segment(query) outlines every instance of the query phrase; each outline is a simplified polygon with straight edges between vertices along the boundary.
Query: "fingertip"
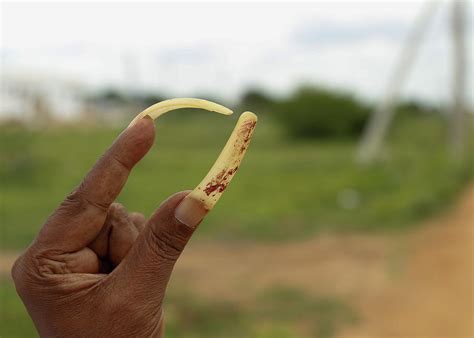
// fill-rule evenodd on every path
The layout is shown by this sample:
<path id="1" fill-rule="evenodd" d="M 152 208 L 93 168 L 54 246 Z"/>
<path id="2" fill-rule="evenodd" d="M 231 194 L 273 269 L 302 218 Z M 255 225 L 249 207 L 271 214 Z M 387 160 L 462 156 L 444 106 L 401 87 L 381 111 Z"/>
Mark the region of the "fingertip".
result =
<path id="1" fill-rule="evenodd" d="M 115 202 L 110 205 L 108 212 L 108 216 L 109 216 L 114 219 L 117 218 L 123 219 L 127 219 L 128 216 L 126 208 L 120 203 Z"/>
<path id="2" fill-rule="evenodd" d="M 165 207 L 174 210 L 189 193 L 191 193 L 191 190 L 184 190 L 186 191 L 181 191 L 173 194 L 160 204 L 159 208 Z"/>
<path id="3" fill-rule="evenodd" d="M 198 226 L 210 210 L 199 200 L 191 197 L 186 197 L 178 205 L 175 210 L 175 217 L 178 221 L 187 226 L 194 229 Z"/>
<path id="4" fill-rule="evenodd" d="M 115 202 L 111 204 L 109 208 L 108 213 L 114 213 L 118 212 L 123 209 L 124 209 L 124 207 L 121 203 L 117 202 Z"/>
<path id="5" fill-rule="evenodd" d="M 138 121 L 133 125 L 124 130 L 117 140 L 114 149 L 120 153 L 119 157 L 124 160 L 126 166 L 132 167 L 148 152 L 154 143 L 155 131 L 155 127 L 153 121 L 150 117 L 146 116 Z"/>
<path id="6" fill-rule="evenodd" d="M 153 119 L 148 116 L 146 116 L 141 119 L 137 121 L 134 125 L 126 129 L 126 133 L 127 132 L 137 138 L 137 142 L 149 143 L 153 143 L 154 138 L 155 134 L 155 127 Z"/>
<path id="7" fill-rule="evenodd" d="M 97 255 L 91 248 L 86 247 L 78 251 L 67 255 L 66 256 L 66 266 L 68 270 L 72 273 L 87 273 L 94 274 L 99 272 L 100 268 L 100 261 Z"/>
<path id="8" fill-rule="evenodd" d="M 145 217 L 142 213 L 137 212 L 133 212 L 129 214 L 129 218 L 135 226 L 140 233 L 143 229 L 146 222 L 146 218 Z"/>
<path id="9" fill-rule="evenodd" d="M 145 116 L 137 121 L 134 125 L 130 126 L 130 128 L 137 128 L 138 125 L 139 126 L 143 126 L 144 124 L 148 128 L 152 127 L 150 128 L 154 129 L 154 120 L 148 115 Z M 139 128 L 141 127 L 138 127 Z"/>
<path id="10" fill-rule="evenodd" d="M 169 220 L 175 219 L 174 216 L 174 212 L 175 210 L 181 202 L 191 191 L 187 190 L 188 191 L 184 191 L 178 192 L 172 195 L 165 200 L 160 205 L 154 212 L 150 218 L 149 223 L 153 224 L 157 222 L 160 218 L 165 218 Z"/>

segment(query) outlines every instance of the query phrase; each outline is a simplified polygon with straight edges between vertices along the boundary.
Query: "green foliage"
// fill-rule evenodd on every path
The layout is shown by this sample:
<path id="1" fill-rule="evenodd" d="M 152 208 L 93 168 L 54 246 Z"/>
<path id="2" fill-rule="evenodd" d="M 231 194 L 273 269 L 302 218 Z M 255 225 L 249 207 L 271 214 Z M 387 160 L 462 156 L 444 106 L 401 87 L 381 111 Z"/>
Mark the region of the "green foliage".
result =
<path id="1" fill-rule="evenodd" d="M 196 234 L 196 238 L 239 240 L 271 240 L 306 237 L 322 231 L 336 231 L 387 230 L 405 227 L 447 205 L 473 176 L 472 154 L 474 147 L 469 148 L 470 158 L 463 162 L 451 161 L 446 142 L 447 127 L 442 120 L 425 115 L 399 120 L 392 130 L 383 161 L 369 167 L 359 167 L 354 162 L 355 143 L 348 141 L 316 141 L 288 142 L 268 115 L 260 118 L 250 149 L 238 173 L 215 209 L 207 217 Z M 0 132 L 1 157 L 0 180 L 1 207 L 0 212 L 0 244 L 2 248 L 23 249 L 34 237 L 42 223 L 66 195 L 74 187 L 121 130 L 72 128 L 31 131 L 19 128 L 3 128 Z M 201 180 L 217 156 L 232 129 L 237 116 L 228 118 L 207 113 L 183 112 L 163 116 L 157 124 L 157 135 L 155 144 L 145 159 L 137 165 L 119 199 L 129 210 L 142 212 L 148 215 L 168 196 L 177 191 L 192 188 Z"/>
<path id="2" fill-rule="evenodd" d="M 400 102 L 396 105 L 395 110 L 395 115 L 397 119 L 401 117 L 411 117 L 414 115 L 429 115 L 433 116 L 436 115 L 440 115 L 441 113 L 440 109 L 434 106 L 431 106 L 425 103 L 419 101 L 413 100 L 407 100 Z"/>
<path id="3" fill-rule="evenodd" d="M 318 139 L 353 138 L 359 135 L 365 124 L 370 112 L 369 107 L 360 102 L 350 95 L 343 93 L 320 88 L 304 87 L 294 93 L 291 97 L 286 100 L 282 101 L 275 106 L 275 111 L 279 120 L 290 135 L 295 138 L 314 138 Z"/>
<path id="4" fill-rule="evenodd" d="M 264 318 L 268 317 L 275 321 L 286 323 L 286 327 L 306 327 L 307 332 L 300 332 L 298 336 L 318 337 L 323 338 L 333 337 L 341 326 L 356 322 L 358 318 L 352 309 L 345 304 L 336 299 L 327 297 L 312 298 L 299 290 L 279 285 L 276 285 L 264 292 L 259 298 L 259 302 L 260 306 L 254 310 L 259 314 L 255 317 Z"/>
<path id="5" fill-rule="evenodd" d="M 167 313 L 167 335 L 171 337 L 252 337 L 261 338 L 272 337 L 288 338 L 305 337 L 326 338 L 333 337 L 341 327 L 355 322 L 357 317 L 352 308 L 334 298 L 322 297 L 311 297 L 300 290 L 281 286 L 274 286 L 256 297 L 253 301 L 242 304 L 213 299 L 203 299 L 182 290 L 172 292 L 165 302 Z"/>
<path id="6" fill-rule="evenodd" d="M 13 282 L 9 279 L 5 279 L 0 276 L 0 337 L 23 338 L 38 337 L 35 327 L 18 295 L 17 294 Z"/>
<path id="7" fill-rule="evenodd" d="M 95 103 L 104 102 L 112 103 L 121 104 L 127 103 L 129 100 L 128 96 L 121 91 L 120 91 L 116 89 L 110 88 L 89 97 L 88 99 Z"/>
<path id="8" fill-rule="evenodd" d="M 355 143 L 349 140 L 310 140 L 288 143 L 279 129 L 268 116 L 261 118 L 252 144 L 242 167 L 217 207 L 202 224 L 194 239 L 259 240 L 285 240 L 311 236 L 321 231 L 387 231 L 405 229 L 421 219 L 448 206 L 473 177 L 474 139 L 470 140 L 469 157 L 459 163 L 451 160 L 446 142 L 447 128 L 444 120 L 431 114 L 407 114 L 404 118 L 396 120 L 382 161 L 370 167 L 358 167 L 353 160 Z M 48 215 L 76 184 L 120 131 L 108 129 L 84 129 L 76 127 L 35 131 L 17 127 L 0 127 L 0 180 L 1 186 L 0 231 L 1 249 L 23 249 L 33 238 Z M 166 298 L 167 337 L 255 337 L 260 338 L 331 337 L 343 326 L 357 319 L 350 307 L 336 299 L 310 296 L 297 290 L 280 287 L 268 290 L 247 304 L 202 298 L 178 289 Z M 167 196 L 176 191 L 191 188 L 201 179 L 215 159 L 233 126 L 236 117 L 224 118 L 205 113 L 183 111 L 162 118 L 157 125 L 156 144 L 147 156 L 134 170 L 119 200 L 129 209 L 150 214 Z M 10 280 L 0 279 L 0 337 L 36 337 L 35 330 Z"/>
<path id="9" fill-rule="evenodd" d="M 22 186 L 34 183 L 37 172 L 41 170 L 41 166 L 42 162 L 35 152 L 34 147 L 34 138 L 33 134 L 18 126 L 7 127 L 12 131 L 2 136 L 2 142 L 0 142 L 0 161 L 2 164 L 0 167 L 0 176 L 2 185 Z M 21 133 L 22 137 L 18 139 L 17 137 L 17 133 Z"/>
<path id="10" fill-rule="evenodd" d="M 150 93 L 146 93 L 142 95 L 137 95 L 133 97 L 134 100 L 145 108 L 162 101 L 166 99 L 165 98 L 159 95 L 155 95 Z"/>
<path id="11" fill-rule="evenodd" d="M 125 105 L 145 108 L 159 102 L 164 100 L 163 96 L 154 93 L 142 92 L 124 92 L 114 88 L 109 88 L 105 90 L 91 95 L 87 99 L 92 103 L 99 106 L 106 106 L 110 107 L 113 106 L 122 107 Z"/>
<path id="12" fill-rule="evenodd" d="M 259 114 L 264 113 L 271 112 L 275 104 L 275 99 L 271 97 L 268 93 L 260 89 L 255 88 L 251 88 L 244 93 L 240 99 L 240 106 L 242 111 L 246 110 L 252 111 L 259 112 Z"/>
<path id="13" fill-rule="evenodd" d="M 213 337 L 286 338 L 306 337 L 323 338 L 333 337 L 338 330 L 344 326 L 353 323 L 358 319 L 352 308 L 336 299 L 325 297 L 311 297 L 300 290 L 284 287 L 276 287 L 266 291 L 246 304 L 220 300 L 216 298 L 210 299 L 197 296 L 187 290 L 172 288 L 165 300 L 165 329 L 166 337 L 186 337 L 190 338 Z M 0 277 L 0 337 L 38 337 L 35 328 L 11 281 Z"/>

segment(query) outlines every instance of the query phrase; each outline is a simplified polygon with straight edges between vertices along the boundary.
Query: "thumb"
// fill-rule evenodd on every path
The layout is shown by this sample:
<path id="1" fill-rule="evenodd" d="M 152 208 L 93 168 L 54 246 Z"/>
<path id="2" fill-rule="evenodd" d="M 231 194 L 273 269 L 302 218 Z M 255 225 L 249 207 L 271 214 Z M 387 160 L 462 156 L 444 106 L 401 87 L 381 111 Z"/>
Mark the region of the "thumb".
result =
<path id="1" fill-rule="evenodd" d="M 159 306 L 162 300 L 175 263 L 192 235 L 195 229 L 179 221 L 175 216 L 175 211 L 189 191 L 185 191 L 174 194 L 165 201 L 161 205 L 150 218 L 128 254 L 110 276 L 113 280 L 114 287 L 118 287 L 118 290 L 126 290 L 137 300 L 141 300 L 154 306 Z"/>

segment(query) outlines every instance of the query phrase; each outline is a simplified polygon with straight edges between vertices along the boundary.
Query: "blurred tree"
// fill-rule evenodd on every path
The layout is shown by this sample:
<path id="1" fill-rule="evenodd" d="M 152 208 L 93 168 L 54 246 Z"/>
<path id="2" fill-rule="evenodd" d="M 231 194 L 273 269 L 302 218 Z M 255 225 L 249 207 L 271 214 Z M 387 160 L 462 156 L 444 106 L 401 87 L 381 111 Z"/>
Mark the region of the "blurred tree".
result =
<path id="1" fill-rule="evenodd" d="M 358 101 L 352 96 L 348 94 L 315 87 L 303 87 L 298 90 L 288 99 L 280 102 L 275 105 L 275 111 L 279 120 L 292 136 L 298 138 L 349 138 L 358 136 L 362 129 L 368 117 L 370 110 L 368 106 Z"/>
<path id="2" fill-rule="evenodd" d="M 117 103 L 115 104 L 125 103 L 129 101 L 129 98 L 125 94 L 118 90 L 113 88 L 109 88 L 102 91 L 93 94 L 88 97 L 89 102 L 100 103 Z"/>
<path id="3" fill-rule="evenodd" d="M 426 115 L 433 114 L 440 115 L 441 113 L 440 108 L 436 107 L 420 101 L 416 100 L 406 100 L 398 103 L 395 108 L 395 114 L 400 115 Z"/>
<path id="4" fill-rule="evenodd" d="M 263 90 L 256 88 L 251 88 L 246 91 L 242 95 L 240 100 L 240 104 L 243 110 L 252 110 L 257 111 L 260 113 L 264 113 L 272 110 L 273 105 L 275 104 L 275 100 Z"/>
<path id="5" fill-rule="evenodd" d="M 148 107 L 152 105 L 162 101 L 166 99 L 163 96 L 155 94 L 149 93 L 144 93 L 146 94 L 138 95 L 136 98 L 137 102 L 138 102 L 143 105 L 143 106 Z"/>

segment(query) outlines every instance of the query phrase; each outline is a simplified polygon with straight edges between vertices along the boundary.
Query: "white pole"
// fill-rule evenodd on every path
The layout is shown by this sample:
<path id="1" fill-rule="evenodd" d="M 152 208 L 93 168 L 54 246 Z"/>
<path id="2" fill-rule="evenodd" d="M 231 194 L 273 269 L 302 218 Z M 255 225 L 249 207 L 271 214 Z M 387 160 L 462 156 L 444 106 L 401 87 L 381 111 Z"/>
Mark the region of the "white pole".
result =
<path id="1" fill-rule="evenodd" d="M 466 91 L 466 82 L 467 68 L 465 36 L 466 22 L 465 13 L 468 9 L 464 0 L 454 0 L 452 8 L 451 24 L 454 56 L 453 54 L 453 66 L 452 99 L 453 97 L 451 112 L 451 149 L 454 158 L 461 158 L 465 150 L 467 131 L 465 99 Z"/>
<path id="2" fill-rule="evenodd" d="M 357 159 L 360 163 L 368 163 L 373 161 L 378 154 L 382 145 L 389 126 L 393 118 L 394 112 L 393 108 L 401 88 L 409 73 L 412 67 L 421 42 L 422 38 L 437 7 L 439 1 L 432 1 L 428 0 L 422 8 L 421 12 L 415 23 L 411 32 L 408 36 L 400 55 L 398 62 L 387 87 L 385 95 L 374 112 L 364 131 L 358 148 Z"/>

